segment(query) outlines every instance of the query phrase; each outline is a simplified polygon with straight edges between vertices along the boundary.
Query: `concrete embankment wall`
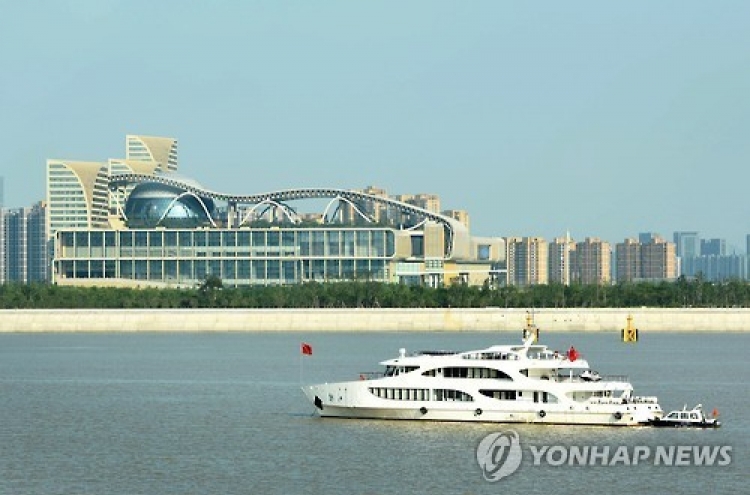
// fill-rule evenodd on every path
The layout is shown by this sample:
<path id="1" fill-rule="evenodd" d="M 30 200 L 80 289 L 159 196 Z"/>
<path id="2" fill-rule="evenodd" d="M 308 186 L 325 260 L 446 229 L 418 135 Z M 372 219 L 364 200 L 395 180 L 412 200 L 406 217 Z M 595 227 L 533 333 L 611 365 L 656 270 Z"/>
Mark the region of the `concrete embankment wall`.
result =
<path id="1" fill-rule="evenodd" d="M 211 331 L 518 331 L 525 326 L 527 311 L 522 309 L 484 308 L 480 309 L 310 309 L 278 310 L 270 309 L 252 310 L 240 309 L 216 310 L 0 310 L 0 332 L 58 332 Z M 625 326 L 628 315 L 633 315 L 635 327 L 645 331 L 680 331 L 743 332 L 750 331 L 750 309 L 538 309 L 534 311 L 535 322 L 542 331 L 618 331 Z"/>

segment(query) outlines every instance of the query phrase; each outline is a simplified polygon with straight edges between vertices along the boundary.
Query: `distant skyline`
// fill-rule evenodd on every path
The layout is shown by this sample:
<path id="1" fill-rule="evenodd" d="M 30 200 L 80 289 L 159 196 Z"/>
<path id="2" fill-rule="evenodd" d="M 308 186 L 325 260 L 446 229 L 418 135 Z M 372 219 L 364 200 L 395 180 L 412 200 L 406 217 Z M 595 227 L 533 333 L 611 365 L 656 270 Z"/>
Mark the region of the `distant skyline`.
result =
<path id="1" fill-rule="evenodd" d="M 468 210 L 474 235 L 558 237 L 569 231 L 574 238 L 598 237 L 614 243 L 642 232 L 656 232 L 671 241 L 673 231 L 698 231 L 702 238 L 726 238 L 728 252 L 745 252 L 745 237 L 750 231 L 746 191 L 750 178 L 750 39 L 748 2 L 638 1 L 620 4 L 589 1 L 540 4 L 520 2 L 211 2 L 201 3 L 100 0 L 61 0 L 54 2 L 5 2 L 0 20 L 0 133 L 0 171 L 5 183 L 5 206 L 28 206 L 44 197 L 46 159 L 104 160 L 124 156 L 125 134 L 168 136 L 179 139 L 180 172 L 217 191 L 248 193 L 298 187 L 384 188 L 391 194 L 438 193 L 444 208 Z"/>

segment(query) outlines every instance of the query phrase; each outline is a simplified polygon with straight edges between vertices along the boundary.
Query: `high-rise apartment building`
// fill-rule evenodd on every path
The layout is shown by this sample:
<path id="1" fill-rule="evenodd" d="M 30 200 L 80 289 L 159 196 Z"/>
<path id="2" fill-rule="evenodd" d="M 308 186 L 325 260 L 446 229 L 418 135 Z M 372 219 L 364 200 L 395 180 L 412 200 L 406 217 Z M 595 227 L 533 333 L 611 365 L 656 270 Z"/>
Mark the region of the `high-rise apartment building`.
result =
<path id="1" fill-rule="evenodd" d="M 675 244 L 667 241 L 657 236 L 653 236 L 649 242 L 645 243 L 638 242 L 633 239 L 627 239 L 622 243 L 617 244 L 616 250 L 617 266 L 617 281 L 626 282 L 638 280 L 674 280 L 677 276 L 677 264 Z"/>
<path id="2" fill-rule="evenodd" d="M 619 282 L 633 282 L 641 277 L 641 243 L 632 238 L 627 238 L 624 242 L 616 244 L 616 280 Z"/>
<path id="3" fill-rule="evenodd" d="M 539 237 L 526 237 L 522 238 L 512 237 L 507 239 L 507 250 L 508 282 L 512 285 L 526 286 L 544 284 L 548 283 L 548 245 L 547 241 Z"/>
<path id="4" fill-rule="evenodd" d="M 178 168 L 177 139 L 166 137 L 145 136 L 137 135 L 126 135 L 126 160 L 149 161 L 160 162 L 162 170 L 169 172 L 175 172 Z"/>
<path id="5" fill-rule="evenodd" d="M 608 284 L 611 280 L 611 247 L 609 243 L 598 238 L 586 238 L 584 241 L 576 243 L 575 249 L 571 254 L 571 278 L 573 282 L 585 284 Z"/>
<path id="6" fill-rule="evenodd" d="M 0 208 L 0 283 L 11 282 L 36 282 L 48 280 L 50 273 L 50 265 L 48 251 L 48 243 L 46 233 L 46 205 L 41 202 L 31 207 L 10 209 Z"/>
<path id="7" fill-rule="evenodd" d="M 576 245 L 569 234 L 564 237 L 559 237 L 550 242 L 548 248 L 548 260 L 549 264 L 548 273 L 548 279 L 550 283 L 556 283 L 566 285 L 570 285 L 571 281 L 571 256 L 575 249 Z"/>

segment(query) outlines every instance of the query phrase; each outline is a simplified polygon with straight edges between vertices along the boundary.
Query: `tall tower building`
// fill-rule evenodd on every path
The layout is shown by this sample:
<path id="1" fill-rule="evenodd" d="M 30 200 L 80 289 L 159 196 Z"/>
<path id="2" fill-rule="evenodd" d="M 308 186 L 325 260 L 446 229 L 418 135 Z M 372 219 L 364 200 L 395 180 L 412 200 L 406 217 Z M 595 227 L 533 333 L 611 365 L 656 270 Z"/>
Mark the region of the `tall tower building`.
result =
<path id="1" fill-rule="evenodd" d="M 41 202 L 31 207 L 8 209 L 0 209 L 0 283 L 13 281 L 22 283 L 46 281 L 50 274 L 50 265 L 47 248 L 46 225 L 46 205 Z"/>
<path id="2" fill-rule="evenodd" d="M 543 238 L 537 237 L 525 237 L 523 238 L 508 238 L 507 243 L 508 248 L 507 258 L 509 283 L 513 285 L 526 286 L 544 284 L 548 283 L 548 243 Z"/>
<path id="3" fill-rule="evenodd" d="M 656 233 L 652 232 L 641 232 L 638 236 L 638 241 L 642 244 L 647 244 L 661 237 L 660 236 L 660 235 Z"/>
<path id="4" fill-rule="evenodd" d="M 715 239 L 705 239 L 701 240 L 701 255 L 705 255 L 708 256 L 712 255 L 717 256 L 726 256 L 726 243 L 725 239 L 713 238 Z"/>
<path id="5" fill-rule="evenodd" d="M 570 285 L 571 281 L 571 256 L 576 248 L 575 242 L 571 239 L 569 233 L 565 237 L 557 237 L 549 244 L 548 253 L 549 266 L 548 273 L 549 283 L 557 283 L 565 285 Z"/>
<path id="6" fill-rule="evenodd" d="M 61 228 L 104 228 L 108 226 L 108 208 L 109 204 L 108 185 L 108 164 L 100 162 L 87 162 L 50 159 L 47 163 L 47 234 L 50 238 Z"/>
<path id="7" fill-rule="evenodd" d="M 682 231 L 678 232 L 674 232 L 673 237 L 676 250 L 676 255 L 681 258 L 693 258 L 701 255 L 700 248 L 700 241 L 698 232 L 690 231 Z"/>
<path id="8" fill-rule="evenodd" d="M 0 208 L 0 285 L 7 282 L 8 249 L 8 243 L 7 241 L 8 235 L 6 218 L 7 216 L 7 210 L 4 208 Z"/>
<path id="9" fill-rule="evenodd" d="M 609 243 L 598 238 L 587 238 L 582 242 L 577 243 L 574 251 L 571 257 L 571 277 L 573 281 L 585 284 L 608 284 L 611 280 L 611 248 Z"/>
<path id="10" fill-rule="evenodd" d="M 177 139 L 166 137 L 143 136 L 137 135 L 126 135 L 126 160 L 149 161 L 159 162 L 163 170 L 169 172 L 175 172 L 178 168 Z"/>

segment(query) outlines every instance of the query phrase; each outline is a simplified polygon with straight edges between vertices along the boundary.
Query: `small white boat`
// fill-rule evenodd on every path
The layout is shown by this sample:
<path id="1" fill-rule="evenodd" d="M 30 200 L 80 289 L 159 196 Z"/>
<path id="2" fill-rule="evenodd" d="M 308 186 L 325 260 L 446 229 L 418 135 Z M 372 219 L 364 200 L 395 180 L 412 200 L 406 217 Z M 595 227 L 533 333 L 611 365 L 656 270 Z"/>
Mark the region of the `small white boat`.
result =
<path id="1" fill-rule="evenodd" d="M 696 428 L 719 428 L 721 424 L 716 417 L 707 418 L 702 409 L 702 405 L 699 404 L 689 411 L 685 405 L 682 410 L 672 411 L 667 415 L 662 418 L 651 420 L 650 425 L 657 427 L 673 427 Z"/>
<path id="2" fill-rule="evenodd" d="M 487 348 L 462 352 L 446 351 L 425 351 L 409 353 L 402 349 L 397 357 L 381 362 L 385 370 L 379 373 L 363 373 L 355 380 L 304 386 L 303 391 L 320 416 L 326 417 L 515 423 L 570 424 L 621 426 L 645 425 L 664 415 L 656 397 L 637 397 L 627 377 L 601 375 L 591 370 L 587 361 L 572 346 L 568 352 L 552 351 L 545 346 L 534 343 L 536 336 L 531 333 L 521 345 L 495 345 Z"/>

